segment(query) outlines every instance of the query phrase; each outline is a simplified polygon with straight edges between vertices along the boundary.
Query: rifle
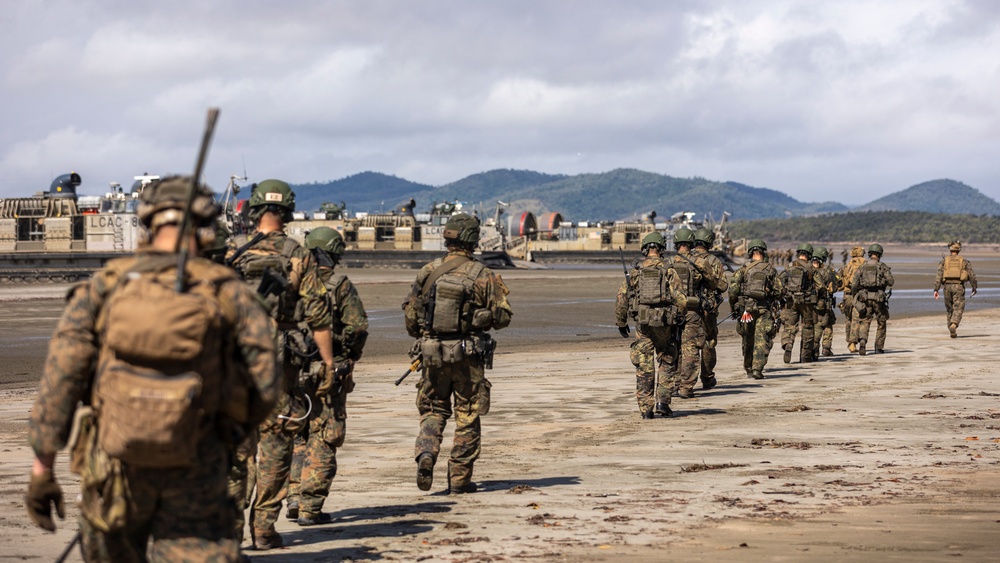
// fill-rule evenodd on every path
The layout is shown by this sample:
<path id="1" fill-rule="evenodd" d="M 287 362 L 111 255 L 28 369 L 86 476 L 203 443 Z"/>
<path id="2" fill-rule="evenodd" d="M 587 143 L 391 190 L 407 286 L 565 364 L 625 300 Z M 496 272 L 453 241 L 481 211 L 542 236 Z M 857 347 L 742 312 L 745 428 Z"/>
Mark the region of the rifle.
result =
<path id="1" fill-rule="evenodd" d="M 257 292 L 261 297 L 265 298 L 271 295 L 279 296 L 286 291 L 290 283 L 284 276 L 269 267 L 265 267 L 261 280 L 257 288 Z"/>
<path id="2" fill-rule="evenodd" d="M 619 246 L 620 256 L 627 285 L 628 288 L 631 289 L 631 278 L 627 268 L 623 250 L 621 246 Z"/>
<path id="3" fill-rule="evenodd" d="M 422 367 L 422 356 L 418 355 L 409 367 L 404 374 L 395 381 L 395 386 L 399 386 L 409 375 L 411 373 L 420 370 Z"/>
<path id="4" fill-rule="evenodd" d="M 70 543 L 66 547 L 56 560 L 56 563 L 63 563 L 67 558 L 76 544 L 80 542 L 81 538 L 81 533 L 78 531 L 73 537 Z"/>
<path id="5" fill-rule="evenodd" d="M 191 224 L 190 218 L 192 206 L 197 192 L 197 188 L 211 142 L 219 112 L 219 108 L 209 108 L 206 125 L 198 157 L 196 163 L 191 189 L 188 195 L 181 224 L 178 232 L 178 236 L 175 247 L 175 251 L 178 255 L 177 276 L 175 287 L 176 293 L 182 293 L 183 289 L 186 263 L 188 259 L 189 247 L 187 243 L 188 235 Z"/>

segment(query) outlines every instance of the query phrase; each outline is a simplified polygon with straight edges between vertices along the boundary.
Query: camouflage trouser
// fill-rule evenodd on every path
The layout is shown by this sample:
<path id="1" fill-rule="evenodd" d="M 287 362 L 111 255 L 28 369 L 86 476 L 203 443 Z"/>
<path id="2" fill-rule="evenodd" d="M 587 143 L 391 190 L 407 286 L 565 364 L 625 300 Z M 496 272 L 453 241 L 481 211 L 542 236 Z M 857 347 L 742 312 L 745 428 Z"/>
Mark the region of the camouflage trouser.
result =
<path id="1" fill-rule="evenodd" d="M 780 315 L 783 326 L 781 342 L 783 349 L 790 350 L 794 345 L 799 329 L 799 323 L 801 320 L 802 330 L 802 336 L 800 340 L 800 361 L 810 361 L 815 358 L 813 347 L 815 318 L 815 309 L 813 304 L 808 303 L 794 304 L 790 301 Z"/>
<path id="2" fill-rule="evenodd" d="M 454 410 L 456 426 L 449 461 L 448 472 L 451 488 L 459 488 L 471 483 L 474 463 L 480 455 L 481 435 L 480 408 L 486 406 L 482 402 L 489 385 L 484 376 L 484 364 L 478 357 L 468 357 L 458 362 L 446 364 L 436 368 L 426 368 L 417 386 L 416 405 L 421 416 L 419 432 L 415 446 L 415 459 L 428 452 L 436 462 L 440 452 L 445 427 Z M 454 409 L 451 405 L 454 397 Z"/>
<path id="3" fill-rule="evenodd" d="M 833 308 L 827 308 L 822 310 L 816 309 L 816 321 L 814 327 L 814 342 L 813 347 L 814 353 L 818 354 L 820 350 L 832 349 L 833 333 L 833 327 L 836 322 L 836 316 Z"/>
<path id="4" fill-rule="evenodd" d="M 770 351 L 773 344 L 774 328 L 774 319 L 770 310 L 764 310 L 752 314 L 753 320 L 748 323 L 737 322 L 737 331 L 742 339 L 743 364 L 745 370 L 762 372 L 767 362 Z"/>
<path id="5" fill-rule="evenodd" d="M 255 428 L 236 449 L 230 469 L 227 488 L 236 507 L 235 538 L 240 544 L 243 540 L 245 520 L 244 515 L 246 507 L 252 502 L 253 492 L 256 476 L 256 458 L 257 446 L 259 438 L 258 432 Z"/>
<path id="6" fill-rule="evenodd" d="M 337 470 L 336 451 L 344 442 L 346 430 L 346 392 L 333 397 L 328 396 L 318 400 L 309 423 L 307 437 L 301 447 L 300 462 L 298 468 L 300 482 L 296 491 L 301 515 L 315 515 L 321 512 Z M 300 450 L 298 437 L 295 446 L 296 453 Z M 292 474 L 296 474 L 296 468 L 293 463 Z"/>
<path id="7" fill-rule="evenodd" d="M 711 312 L 705 312 L 704 319 L 705 345 L 701 350 L 701 359 L 700 366 L 702 383 L 704 383 L 706 379 L 715 376 L 714 370 L 717 363 L 716 347 L 718 338 L 718 310 Z"/>
<path id="8" fill-rule="evenodd" d="M 234 562 L 240 560 L 239 545 L 232 537 L 235 507 L 227 490 L 228 455 L 230 448 L 221 442 L 199 449 L 198 464 L 190 468 L 157 469 L 125 467 L 128 495 L 128 521 L 124 530 L 108 533 L 100 532 L 84 517 L 80 516 L 81 554 L 85 561 L 141 562 L 148 561 L 213 561 Z"/>
<path id="9" fill-rule="evenodd" d="M 687 311 L 681 338 L 679 375 L 680 379 L 678 389 L 692 390 L 698 379 L 698 372 L 701 361 L 699 352 L 705 347 L 706 337 L 705 323 L 700 311 Z"/>
<path id="10" fill-rule="evenodd" d="M 843 297 L 841 310 L 844 314 L 845 334 L 845 339 L 848 344 L 855 343 L 852 339 L 853 326 L 855 322 L 854 299 L 852 295 L 846 292 Z"/>
<path id="11" fill-rule="evenodd" d="M 301 478 L 303 462 L 306 455 L 306 447 L 308 439 L 308 426 L 296 435 L 293 441 L 293 452 L 287 485 L 286 504 L 287 507 L 299 507 Z"/>
<path id="12" fill-rule="evenodd" d="M 636 397 L 640 412 L 644 413 L 653 409 L 655 403 L 669 404 L 671 391 L 679 385 L 678 367 L 680 354 L 680 347 L 676 336 L 677 330 L 673 327 L 657 327 L 639 326 L 636 332 L 637 339 L 631 344 L 630 359 L 636 370 Z"/>
<path id="13" fill-rule="evenodd" d="M 257 492 L 254 504 L 254 516 L 252 524 L 255 530 L 262 532 L 273 532 L 282 504 L 287 494 L 286 482 L 289 476 L 295 435 L 299 433 L 306 423 L 302 421 L 285 420 L 276 418 L 280 415 L 296 418 L 305 417 L 308 407 L 301 392 L 293 396 L 283 392 L 274 410 L 266 421 L 261 424 L 257 466 Z"/>
<path id="14" fill-rule="evenodd" d="M 960 325 L 963 316 L 965 305 L 965 286 L 961 283 L 945 283 L 943 286 L 943 294 L 944 302 L 946 307 L 948 324 Z"/>
<path id="15" fill-rule="evenodd" d="M 852 341 L 859 344 L 868 342 L 870 325 L 873 319 L 877 322 L 876 336 L 874 345 L 876 350 L 883 350 L 886 337 L 887 327 L 887 321 L 889 318 L 888 306 L 884 303 L 869 300 L 862 303 L 858 301 L 855 302 L 855 322 L 852 328 Z M 859 311 L 859 306 L 864 306 L 864 312 Z"/>

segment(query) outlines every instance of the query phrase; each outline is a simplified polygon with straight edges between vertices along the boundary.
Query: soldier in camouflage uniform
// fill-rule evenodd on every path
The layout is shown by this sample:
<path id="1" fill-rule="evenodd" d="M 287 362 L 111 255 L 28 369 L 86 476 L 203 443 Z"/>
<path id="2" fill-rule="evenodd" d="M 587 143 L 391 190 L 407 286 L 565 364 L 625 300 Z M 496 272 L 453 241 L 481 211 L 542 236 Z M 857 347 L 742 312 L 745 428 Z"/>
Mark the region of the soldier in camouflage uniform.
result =
<path id="1" fill-rule="evenodd" d="M 814 362 L 815 356 L 813 346 L 817 296 L 814 270 L 811 265 L 812 245 L 808 243 L 801 243 L 796 250 L 797 258 L 786 266 L 785 270 L 780 274 L 781 282 L 785 292 L 783 297 L 785 302 L 781 317 L 783 327 L 782 336 L 783 360 L 786 364 L 791 362 L 793 346 L 801 324 L 800 363 Z"/>
<path id="2" fill-rule="evenodd" d="M 274 405 L 280 386 L 269 319 L 252 292 L 227 268 L 193 256 L 214 238 L 213 222 L 219 210 L 208 190 L 200 186 L 190 210 L 194 230 L 185 241 L 191 254 L 185 266 L 186 278 L 177 293 L 178 237 L 188 195 L 193 188 L 190 177 L 171 176 L 148 185 L 141 195 L 138 213 L 149 242 L 142 245 L 135 256 L 113 260 L 86 282 L 75 286 L 50 343 L 49 354 L 29 424 L 29 440 L 36 455 L 27 498 L 29 514 L 40 527 L 52 531 L 51 503 L 64 516 L 62 493 L 51 472 L 56 452 L 67 444 L 74 415 L 81 415 L 80 433 L 72 447 L 71 470 L 81 474 L 81 553 L 85 561 L 239 561 L 239 545 L 231 536 L 236 511 L 225 489 L 231 441 L 263 419 Z M 178 421 L 193 420 L 196 426 L 168 426 L 152 431 L 153 420 L 136 421 L 146 412 L 156 412 L 161 421 L 172 414 L 171 406 L 188 412 Z M 184 325 L 172 311 L 192 312 L 192 308 L 221 312 L 221 322 L 210 315 L 182 317 L 198 323 Z M 117 381 L 140 415 L 112 403 Z M 173 395 L 174 386 L 194 376 L 197 390 Z M 116 438 L 129 435 L 124 449 Z M 148 456 L 150 446 L 156 449 L 158 456 Z"/>
<path id="3" fill-rule="evenodd" d="M 825 247 L 815 247 L 811 265 L 816 269 L 816 282 L 817 294 L 814 351 L 822 349 L 822 355 L 826 357 L 833 356 L 832 348 L 833 330 L 836 320 L 834 310 L 836 298 L 835 293 L 840 285 L 840 280 L 835 270 L 826 263 L 830 255 Z"/>
<path id="4" fill-rule="evenodd" d="M 449 254 L 427 264 L 421 269 L 403 306 L 406 331 L 418 340 L 411 355 L 420 359 L 421 378 L 417 385 L 416 405 L 420 414 L 420 428 L 415 447 L 417 470 L 416 482 L 419 490 L 428 491 L 433 484 L 433 469 L 438 457 L 446 423 L 454 411 L 456 428 L 448 466 L 449 492 L 459 494 L 475 492 L 476 486 L 472 479 L 474 463 L 480 455 L 481 433 L 480 416 L 489 413 L 491 383 L 485 377 L 485 369 L 491 369 L 496 341 L 487 333 L 491 329 L 503 329 L 511 323 L 512 310 L 507 298 L 508 290 L 501 278 L 473 258 L 473 253 L 479 241 L 480 223 L 475 217 L 462 213 L 450 217 L 442 233 Z"/>
<path id="5" fill-rule="evenodd" d="M 641 246 L 645 259 L 634 267 L 618 291 L 615 310 L 616 322 L 622 337 L 629 338 L 629 317 L 636 321 L 636 339 L 631 345 L 630 360 L 636 368 L 636 396 L 641 418 L 651 419 L 657 414 L 668 418 L 673 414 L 669 407 L 671 391 L 679 385 L 680 338 L 688 298 L 681 290 L 681 284 L 675 271 L 667 267 L 662 258 L 666 243 L 661 233 L 654 232 L 645 235 Z"/>
<path id="6" fill-rule="evenodd" d="M 305 238 L 305 247 L 311 251 L 319 267 L 319 274 L 326 288 L 333 319 L 332 329 L 334 358 L 338 366 L 350 366 L 339 374 L 333 390 L 323 395 L 314 406 L 307 428 L 297 436 L 289 480 L 287 517 L 304 526 L 315 525 L 330 522 L 330 516 L 321 510 L 337 471 L 336 450 L 343 444 L 346 433 L 346 397 L 354 389 L 353 366 L 360 359 L 368 334 L 368 319 L 358 292 L 346 275 L 333 272 L 345 249 L 343 239 L 337 231 L 328 227 L 319 227 L 310 231 Z"/>
<path id="7" fill-rule="evenodd" d="M 957 329 L 961 322 L 965 306 L 965 282 L 971 283 L 971 296 L 975 296 L 977 292 L 977 279 L 969 261 L 959 255 L 961 248 L 961 242 L 956 240 L 949 244 L 950 255 L 942 259 L 939 265 L 935 279 L 934 296 L 935 300 L 939 299 L 942 286 L 944 287 L 944 296 L 947 314 L 947 321 L 951 338 L 957 338 Z"/>
<path id="8" fill-rule="evenodd" d="M 858 268 L 865 263 L 864 254 L 864 248 L 861 246 L 854 246 L 850 251 L 850 261 L 840 270 L 839 277 L 843 294 L 842 302 L 838 305 L 845 318 L 845 339 L 848 344 L 848 348 L 851 353 L 857 353 L 856 342 L 852 340 L 852 333 L 856 332 L 853 327 L 856 323 L 856 319 L 854 313 L 854 301 L 850 286 L 854 275 Z"/>
<path id="9" fill-rule="evenodd" d="M 694 397 L 693 387 L 698 378 L 698 371 L 701 361 L 700 352 L 706 346 L 707 330 L 705 322 L 705 303 L 719 291 L 719 287 L 726 283 L 724 277 L 713 271 L 704 255 L 700 257 L 692 255 L 692 250 L 696 241 L 694 233 L 690 229 L 682 228 L 674 233 L 674 244 L 676 253 L 669 262 L 670 269 L 674 270 L 681 284 L 681 290 L 688 298 L 684 326 L 681 338 L 680 377 L 677 392 L 678 397 L 687 399 Z M 710 381 L 710 387 L 715 385 Z"/>
<path id="10" fill-rule="evenodd" d="M 708 251 L 714 245 L 715 233 L 707 228 L 701 228 L 694 232 L 695 244 L 692 255 L 698 263 L 706 264 L 705 270 L 710 274 L 705 277 L 715 280 L 714 288 L 706 286 L 704 303 L 705 345 L 701 350 L 700 372 L 703 388 L 707 390 L 713 388 L 717 383 L 714 370 L 717 362 L 716 348 L 718 337 L 718 309 L 729 286 L 725 275 L 722 261 Z"/>
<path id="11" fill-rule="evenodd" d="M 747 376 L 756 379 L 764 379 L 763 370 L 767 362 L 771 344 L 777 331 L 777 311 L 783 290 L 782 283 L 775 269 L 766 259 L 767 246 L 761 239 L 754 239 L 748 244 L 749 260 L 734 273 L 729 288 L 729 304 L 733 318 L 738 321 L 737 332 L 742 336 L 743 364 Z"/>
<path id="12" fill-rule="evenodd" d="M 852 340 L 857 343 L 857 350 L 860 355 L 865 356 L 871 321 L 875 319 L 877 323 L 877 330 L 875 344 L 875 353 L 883 353 L 889 316 L 888 303 L 894 281 L 890 267 L 881 262 L 883 247 L 878 244 L 873 244 L 868 248 L 869 260 L 856 270 L 851 283 L 852 294 L 855 298 L 854 303 L 856 321 L 852 328 Z"/>
<path id="13" fill-rule="evenodd" d="M 332 318 L 327 294 L 312 254 L 285 234 L 284 227 L 291 220 L 294 209 L 294 194 L 284 181 L 271 179 L 258 183 L 249 200 L 249 215 L 255 226 L 253 237 L 239 236 L 232 241 L 226 260 L 268 305 L 277 328 L 276 345 L 286 384 L 275 409 L 261 425 L 257 456 L 256 497 L 253 504 L 252 539 L 257 550 L 265 550 L 283 546 L 282 538 L 273 528 L 287 493 L 286 484 L 290 470 L 295 435 L 305 427 L 313 407 L 319 407 L 323 389 L 329 391 L 338 366 L 334 358 L 331 332 Z M 318 352 L 323 364 L 315 378 L 320 382 L 316 390 L 302 388 L 299 381 Z"/>

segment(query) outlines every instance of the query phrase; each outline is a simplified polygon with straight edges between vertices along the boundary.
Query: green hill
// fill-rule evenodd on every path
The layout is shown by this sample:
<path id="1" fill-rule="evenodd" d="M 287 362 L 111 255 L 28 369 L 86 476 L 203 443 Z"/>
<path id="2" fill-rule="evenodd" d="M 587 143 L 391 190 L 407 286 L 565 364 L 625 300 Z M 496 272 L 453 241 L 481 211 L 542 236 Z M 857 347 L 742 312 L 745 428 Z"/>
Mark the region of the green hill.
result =
<path id="1" fill-rule="evenodd" d="M 750 221 L 735 221 L 730 224 L 730 233 L 733 238 L 761 238 L 767 241 L 802 241 L 819 242 L 872 241 L 910 243 L 927 242 L 945 242 L 956 239 L 971 243 L 1000 243 L 1000 216 L 946 214 L 915 211 L 873 211 L 869 212 L 855 212 L 805 218 L 769 219 Z"/>
<path id="2" fill-rule="evenodd" d="M 401 204 L 413 197 L 419 199 L 434 190 L 433 186 L 413 182 L 393 176 L 367 171 L 337 180 L 319 183 L 291 185 L 296 195 L 296 208 L 301 211 L 316 211 L 324 201 L 337 203 L 344 201 L 352 212 L 363 211 L 398 210 Z"/>
<path id="3" fill-rule="evenodd" d="M 1000 204 L 973 188 L 963 183 L 947 179 L 939 179 L 915 185 L 904 190 L 887 195 L 855 209 L 853 211 L 922 211 L 935 213 L 1000 215 Z"/>

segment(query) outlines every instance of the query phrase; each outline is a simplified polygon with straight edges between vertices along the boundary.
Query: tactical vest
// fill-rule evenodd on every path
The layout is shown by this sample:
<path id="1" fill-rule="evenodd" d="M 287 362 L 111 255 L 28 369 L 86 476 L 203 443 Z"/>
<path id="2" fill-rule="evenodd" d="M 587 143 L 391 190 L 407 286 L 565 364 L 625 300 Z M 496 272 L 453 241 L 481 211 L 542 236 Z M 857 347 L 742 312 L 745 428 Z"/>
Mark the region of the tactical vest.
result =
<path id="1" fill-rule="evenodd" d="M 759 301 L 769 300 L 771 296 L 770 292 L 769 273 L 766 262 L 761 262 L 747 268 L 741 280 L 740 295 L 746 297 Z"/>
<path id="2" fill-rule="evenodd" d="M 867 290 L 875 290 L 882 289 L 882 285 L 879 274 L 878 264 L 869 262 L 860 267 L 860 276 L 859 283 L 861 288 Z"/>
<path id="3" fill-rule="evenodd" d="M 639 325 L 654 327 L 670 326 L 680 322 L 680 316 L 673 302 L 669 284 L 669 269 L 661 263 L 637 268 L 633 272 L 632 276 L 636 276 L 635 307 L 632 307 L 633 317 Z"/>
<path id="4" fill-rule="evenodd" d="M 809 272 L 802 266 L 796 263 L 792 263 L 787 269 L 787 282 L 785 286 L 786 293 L 796 296 L 801 296 L 808 292 L 812 289 L 811 276 Z"/>
<path id="5" fill-rule="evenodd" d="M 677 257 L 670 263 L 670 269 L 673 269 L 679 278 L 682 292 L 687 296 L 687 309 L 695 309 L 701 307 L 701 301 L 700 297 L 703 293 L 704 279 L 702 275 L 692 263 L 682 257 Z"/>
<path id="6" fill-rule="evenodd" d="M 968 273 L 964 267 L 964 259 L 957 255 L 948 255 L 944 260 L 943 280 L 951 282 L 963 282 L 968 281 Z"/>
<path id="7" fill-rule="evenodd" d="M 474 293 L 475 282 L 485 268 L 479 261 L 470 260 L 471 266 L 461 265 L 436 277 L 433 271 L 425 281 L 425 286 L 422 291 L 423 301 L 422 305 L 423 317 L 422 323 L 427 331 L 434 336 L 443 337 L 462 335 L 477 331 L 488 330 L 492 325 L 492 313 L 489 309 L 481 307 L 475 302 Z M 438 268 L 448 268 L 452 261 L 448 261 Z M 426 285 L 427 280 L 434 282 Z"/>
<path id="8" fill-rule="evenodd" d="M 266 252 L 251 247 L 237 259 L 233 266 L 250 288 L 259 294 L 267 306 L 272 317 L 280 324 L 296 324 L 304 320 L 304 311 L 297 294 L 297 289 L 290 284 L 284 291 L 277 295 L 261 295 L 261 284 L 267 268 L 289 280 L 292 269 L 292 256 L 300 246 L 294 239 L 286 236 L 279 253 Z M 247 245 L 249 239 L 246 235 L 240 235 L 234 238 L 237 249 Z"/>
<path id="9" fill-rule="evenodd" d="M 225 410 L 231 396 L 239 391 L 232 388 L 234 368 L 231 363 L 234 344 L 231 330 L 236 325 L 236 306 L 218 294 L 223 283 L 238 280 L 230 269 L 198 260 L 190 260 L 187 269 L 192 284 L 183 294 L 175 291 L 177 256 L 160 255 L 114 260 L 100 275 L 107 276 L 109 291 L 99 312 L 95 326 L 101 345 L 97 372 L 92 389 L 92 401 L 98 422 L 97 441 L 108 455 L 137 467 L 188 467 L 197 462 L 197 446 L 209 432 L 216 432 L 214 424 L 217 413 Z"/>

